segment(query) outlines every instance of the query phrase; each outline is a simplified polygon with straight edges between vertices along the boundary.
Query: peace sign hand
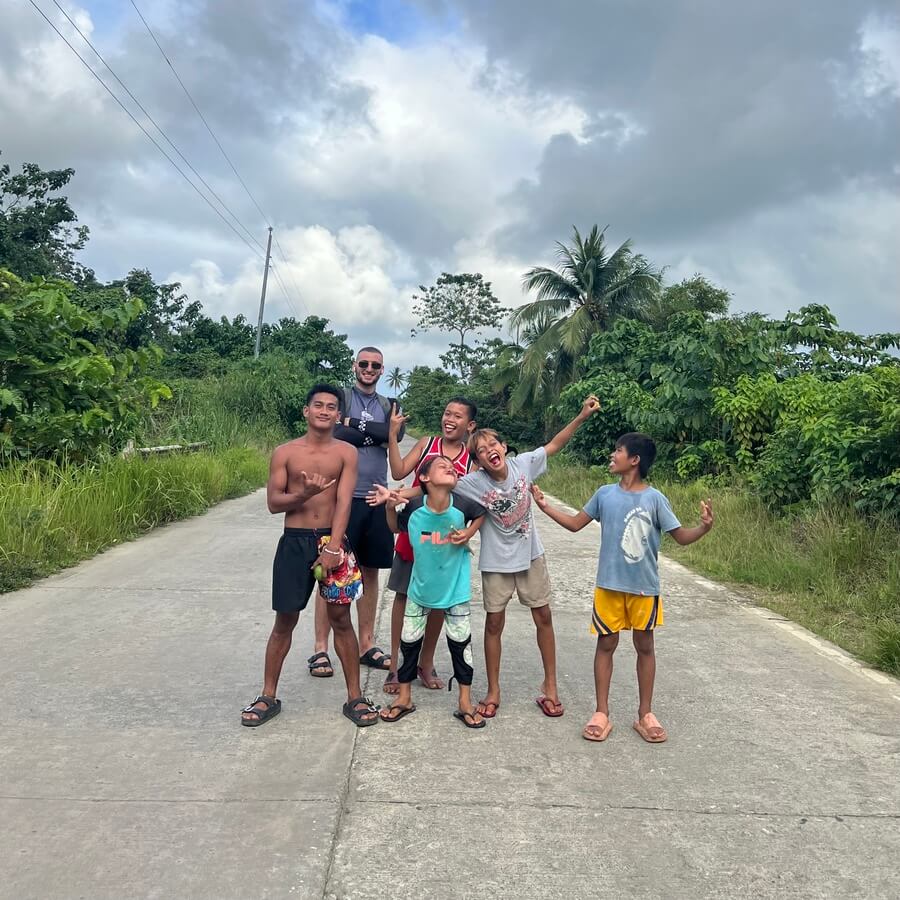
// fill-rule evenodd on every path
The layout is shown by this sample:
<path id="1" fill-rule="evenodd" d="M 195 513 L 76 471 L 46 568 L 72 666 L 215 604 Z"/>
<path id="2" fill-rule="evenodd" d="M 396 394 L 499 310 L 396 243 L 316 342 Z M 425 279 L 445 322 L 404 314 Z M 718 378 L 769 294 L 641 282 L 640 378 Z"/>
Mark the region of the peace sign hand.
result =
<path id="1" fill-rule="evenodd" d="M 700 515 L 702 525 L 708 530 L 712 528 L 714 521 L 714 515 L 712 507 L 711 499 L 708 499 L 700 502 Z"/>
<path id="2" fill-rule="evenodd" d="M 389 426 L 390 434 L 394 436 L 398 436 L 401 429 L 409 419 L 408 415 L 403 414 L 396 403 L 392 403 Z"/>
<path id="3" fill-rule="evenodd" d="M 333 478 L 327 481 L 325 477 L 317 473 L 308 473 L 302 470 L 299 475 L 298 493 L 305 499 L 309 499 L 326 490 L 336 483 L 336 479 Z"/>

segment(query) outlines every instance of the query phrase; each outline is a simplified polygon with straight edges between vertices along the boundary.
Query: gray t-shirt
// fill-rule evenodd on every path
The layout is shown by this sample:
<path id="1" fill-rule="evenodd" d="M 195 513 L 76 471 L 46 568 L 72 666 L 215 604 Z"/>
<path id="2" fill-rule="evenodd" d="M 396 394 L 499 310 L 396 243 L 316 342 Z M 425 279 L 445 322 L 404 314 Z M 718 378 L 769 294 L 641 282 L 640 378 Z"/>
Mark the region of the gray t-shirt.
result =
<path id="1" fill-rule="evenodd" d="M 382 445 L 358 447 L 358 477 L 356 487 L 353 494 L 354 498 L 365 498 L 374 484 L 387 485 L 387 449 Z M 386 417 L 379 398 L 377 394 L 365 395 L 354 387 L 351 390 L 349 416 L 365 422 L 372 421 L 382 423 L 386 422 Z"/>
<path id="2" fill-rule="evenodd" d="M 659 595 L 658 554 L 662 532 L 668 532 L 681 526 L 667 498 L 652 486 L 638 492 L 626 491 L 617 483 L 600 487 L 584 507 L 584 512 L 601 524 L 601 542 L 596 581 L 597 586 L 606 589 L 647 596 Z"/>
<path id="3" fill-rule="evenodd" d="M 478 569 L 483 572 L 515 573 L 528 570 L 533 560 L 543 554 L 544 550 L 535 526 L 530 488 L 534 480 L 546 471 L 547 459 L 546 449 L 542 448 L 507 459 L 508 475 L 504 481 L 495 481 L 481 469 L 460 478 L 454 492 L 477 502 L 487 510 L 487 516 L 480 530 L 481 546 Z"/>

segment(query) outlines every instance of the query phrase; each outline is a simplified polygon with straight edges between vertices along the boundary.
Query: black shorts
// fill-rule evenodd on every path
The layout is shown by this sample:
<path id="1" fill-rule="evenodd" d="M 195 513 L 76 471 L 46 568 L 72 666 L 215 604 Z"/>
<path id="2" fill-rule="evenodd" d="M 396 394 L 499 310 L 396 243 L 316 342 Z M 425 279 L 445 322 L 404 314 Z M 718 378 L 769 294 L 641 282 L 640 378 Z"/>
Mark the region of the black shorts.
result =
<path id="1" fill-rule="evenodd" d="M 286 528 L 278 544 L 273 563 L 272 600 L 272 610 L 285 613 L 300 612 L 306 608 L 310 596 L 317 583 L 311 568 L 319 555 L 318 538 L 330 533 L 329 529 L 318 530 L 299 528 Z"/>
<path id="2" fill-rule="evenodd" d="M 411 576 L 413 563 L 402 558 L 395 552 L 387 585 L 388 589 L 397 593 L 407 595 Z"/>
<path id="3" fill-rule="evenodd" d="M 394 536 L 387 524 L 384 506 L 371 507 L 365 499 L 353 497 L 352 501 L 349 522 L 347 527 L 346 536 L 360 566 L 367 568 L 387 569 L 391 567 L 394 550 Z"/>

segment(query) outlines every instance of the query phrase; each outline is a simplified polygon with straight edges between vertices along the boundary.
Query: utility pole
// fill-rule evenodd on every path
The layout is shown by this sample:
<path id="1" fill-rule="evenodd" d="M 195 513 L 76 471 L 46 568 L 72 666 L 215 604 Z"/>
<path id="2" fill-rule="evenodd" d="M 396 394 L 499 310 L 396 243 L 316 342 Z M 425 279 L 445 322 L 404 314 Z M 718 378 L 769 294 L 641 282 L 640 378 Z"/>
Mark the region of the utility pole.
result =
<path id="1" fill-rule="evenodd" d="M 254 359 L 258 358 L 260 354 L 261 335 L 267 286 L 267 281 L 269 269 L 271 252 L 272 238 L 272 227 L 268 227 L 268 236 L 260 302 L 254 355 Z"/>

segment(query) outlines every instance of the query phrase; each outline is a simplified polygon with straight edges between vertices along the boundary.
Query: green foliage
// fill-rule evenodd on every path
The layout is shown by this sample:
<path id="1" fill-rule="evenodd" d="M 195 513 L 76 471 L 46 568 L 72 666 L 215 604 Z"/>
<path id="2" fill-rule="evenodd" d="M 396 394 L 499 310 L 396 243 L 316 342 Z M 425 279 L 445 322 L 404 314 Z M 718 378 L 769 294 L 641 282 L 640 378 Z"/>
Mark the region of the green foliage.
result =
<path id="1" fill-rule="evenodd" d="M 440 359 L 446 367 L 458 371 L 462 380 L 468 381 L 479 361 L 478 348 L 466 345 L 466 335 L 485 329 L 499 329 L 506 311 L 499 304 L 491 289 L 491 283 L 484 280 L 480 273 L 468 273 L 456 274 L 442 273 L 435 284 L 428 287 L 420 286 L 421 295 L 413 295 L 414 304 L 413 311 L 418 318 L 417 329 L 412 330 L 413 338 L 420 331 L 435 329 L 457 335 L 459 339 Z"/>
<path id="2" fill-rule="evenodd" d="M 593 393 L 601 399 L 601 409 L 580 428 L 569 445 L 569 451 L 588 464 L 605 464 L 619 436 L 627 432 L 635 430 L 632 424 L 652 402 L 652 398 L 633 380 L 626 375 L 613 369 L 598 371 L 566 388 L 561 395 L 558 407 L 559 417 L 564 420 L 571 420 L 579 411 L 585 397 Z"/>
<path id="3" fill-rule="evenodd" d="M 135 350 L 118 346 L 106 336 L 127 328 L 142 312 L 141 300 L 135 299 L 99 312 L 88 311 L 71 300 L 72 284 L 37 280 L 27 285 L 11 273 L 0 270 L 0 450 L 5 454 L 23 457 L 63 454 L 73 459 L 86 457 L 99 446 L 122 446 L 148 410 L 172 394 L 167 386 L 145 374 L 159 359 L 159 350 L 151 345 Z"/>
<path id="4" fill-rule="evenodd" d="M 739 464 L 750 473 L 750 481 L 770 504 L 787 505 L 810 498 L 819 504 L 837 500 L 855 503 L 862 512 L 880 512 L 900 517 L 900 367 L 892 364 L 853 374 L 837 382 L 810 373 L 780 382 L 770 375 L 740 379 L 734 390 L 719 389 L 716 398 L 716 409 L 731 430 Z"/>
<path id="5" fill-rule="evenodd" d="M 73 168 L 44 171 L 35 163 L 25 163 L 20 174 L 12 174 L 8 164 L 0 165 L 0 269 L 6 269 L 22 278 L 65 278 L 77 281 L 92 274 L 75 261 L 74 253 L 84 247 L 88 234 L 87 226 L 74 226 L 78 218 L 65 197 L 50 196 L 65 186 L 74 174 Z"/>
<path id="6" fill-rule="evenodd" d="M 10 463 L 0 469 L 0 592 L 11 590 L 92 555 L 120 541 L 131 539 L 155 526 L 199 513 L 218 501 L 246 493 L 266 483 L 268 464 L 267 455 L 255 449 L 233 449 L 218 453 L 203 453 L 146 459 L 103 458 L 79 465 L 38 460 Z"/>
<path id="7" fill-rule="evenodd" d="M 666 329 L 669 317 L 678 313 L 689 312 L 698 312 L 707 317 L 726 315 L 731 297 L 727 291 L 713 284 L 702 274 L 697 273 L 689 279 L 667 287 L 650 300 L 642 317 L 658 330 Z"/>
<path id="8" fill-rule="evenodd" d="M 410 373 L 403 403 L 404 410 L 410 417 L 410 424 L 422 432 L 434 433 L 439 430 L 441 417 L 450 397 L 465 392 L 465 387 L 458 378 L 442 369 L 423 366 L 416 366 Z"/>

